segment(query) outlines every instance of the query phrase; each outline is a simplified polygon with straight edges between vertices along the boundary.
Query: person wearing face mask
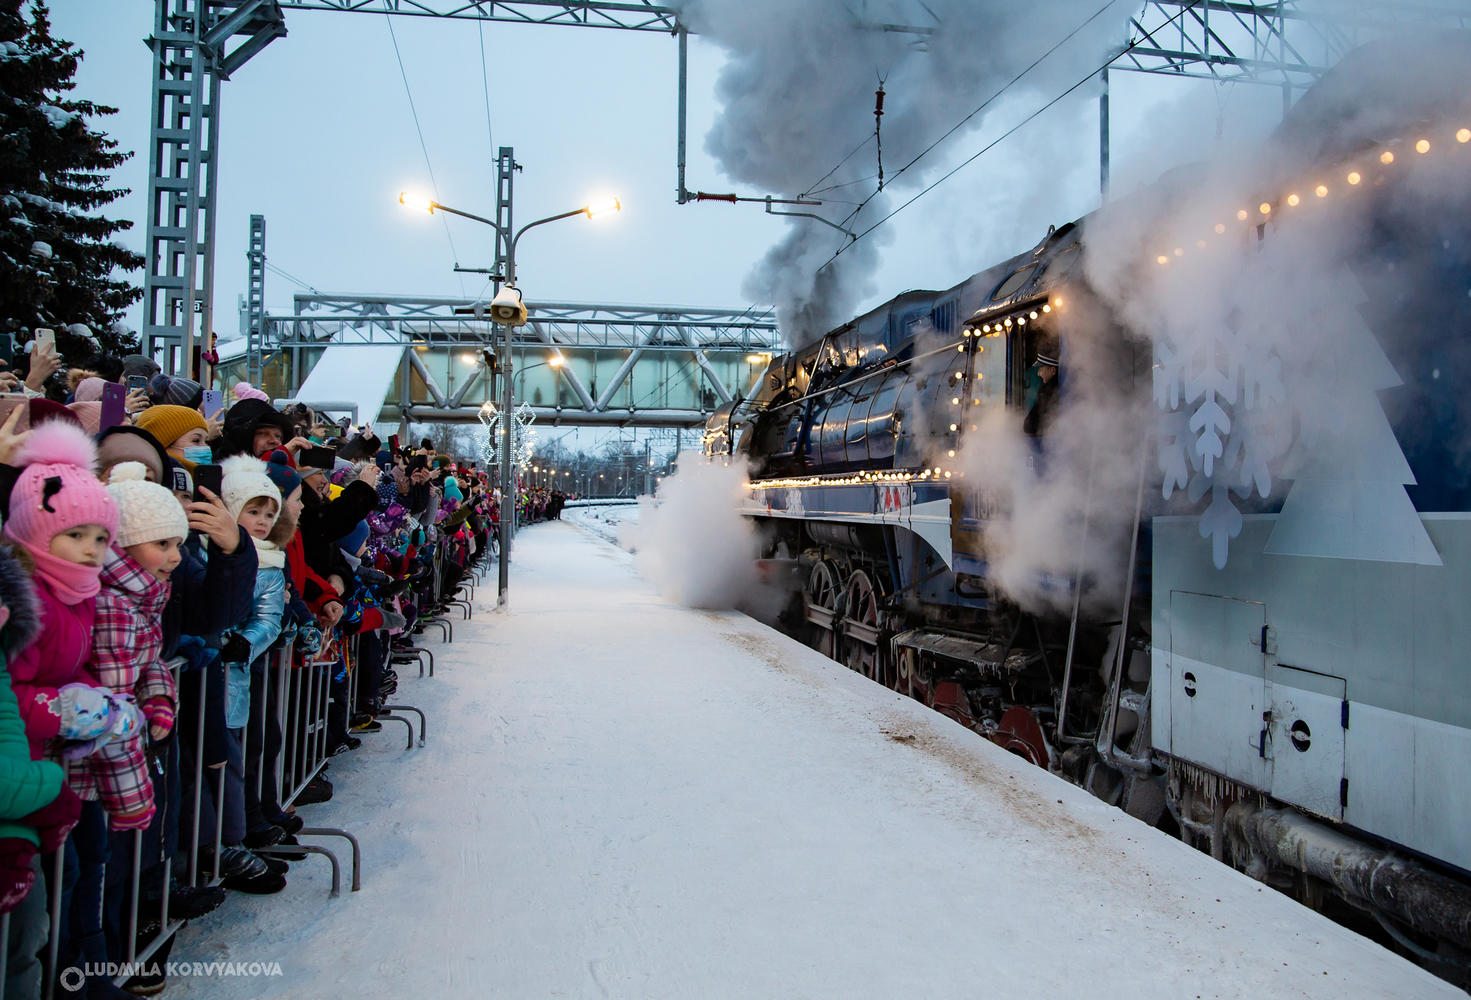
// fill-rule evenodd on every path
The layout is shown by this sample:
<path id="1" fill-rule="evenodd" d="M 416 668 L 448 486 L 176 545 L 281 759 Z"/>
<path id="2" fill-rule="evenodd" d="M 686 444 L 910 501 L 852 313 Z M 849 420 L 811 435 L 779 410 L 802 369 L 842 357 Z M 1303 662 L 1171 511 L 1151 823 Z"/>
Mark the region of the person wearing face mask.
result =
<path id="1" fill-rule="evenodd" d="M 169 456 L 189 469 L 201 464 L 209 464 L 214 460 L 208 442 L 208 426 L 204 418 L 198 411 L 181 406 L 164 404 L 151 407 L 136 417 L 136 426 L 150 434 L 165 450 Z"/>

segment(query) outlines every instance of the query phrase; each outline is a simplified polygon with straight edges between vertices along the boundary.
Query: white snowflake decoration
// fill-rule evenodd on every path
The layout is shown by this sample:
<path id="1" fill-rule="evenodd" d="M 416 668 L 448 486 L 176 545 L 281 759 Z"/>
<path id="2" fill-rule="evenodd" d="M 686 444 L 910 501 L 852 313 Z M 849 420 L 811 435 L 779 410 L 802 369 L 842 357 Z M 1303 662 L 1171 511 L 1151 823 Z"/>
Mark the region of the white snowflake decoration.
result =
<path id="1" fill-rule="evenodd" d="M 513 467 L 522 468 L 528 466 L 535 449 L 536 432 L 532 427 L 537 417 L 531 406 L 524 402 L 515 410 L 513 418 L 512 461 Z M 500 464 L 499 445 L 501 433 L 501 412 L 491 403 L 478 410 L 478 417 L 488 430 L 483 452 L 484 460 L 488 466 Z"/>
<path id="2" fill-rule="evenodd" d="M 1220 569 L 1227 564 L 1230 544 L 1242 531 L 1243 518 L 1237 499 L 1271 495 L 1275 473 L 1294 482 L 1265 551 L 1273 554 L 1437 564 L 1440 560 L 1403 487 L 1415 481 L 1376 394 L 1401 382 L 1357 309 L 1366 298 L 1351 273 L 1342 267 L 1296 318 L 1272 316 L 1274 329 L 1259 315 L 1206 329 L 1184 325 L 1175 335 L 1161 334 L 1156 342 L 1153 394 L 1158 415 L 1159 466 L 1164 499 L 1183 488 L 1192 503 L 1208 501 L 1199 521 L 1200 536 L 1211 541 L 1213 563 Z"/>

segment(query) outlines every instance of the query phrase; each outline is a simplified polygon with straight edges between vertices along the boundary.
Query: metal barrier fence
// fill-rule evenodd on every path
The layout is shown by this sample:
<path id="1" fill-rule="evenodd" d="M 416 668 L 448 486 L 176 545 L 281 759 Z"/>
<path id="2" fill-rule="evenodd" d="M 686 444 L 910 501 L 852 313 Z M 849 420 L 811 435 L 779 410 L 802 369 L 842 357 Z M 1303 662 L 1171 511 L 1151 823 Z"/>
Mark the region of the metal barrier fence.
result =
<path id="1" fill-rule="evenodd" d="M 176 843 L 187 845 L 186 886 L 219 886 L 228 762 L 210 766 L 205 763 L 206 718 L 210 692 L 210 669 L 185 670 L 186 660 L 177 657 L 168 663 L 182 701 L 173 733 L 163 745 L 162 774 L 150 748 L 150 771 L 161 818 L 147 831 L 134 831 L 128 873 L 122 883 L 126 895 L 122 955 L 125 971 L 114 979 L 119 985 L 152 960 L 186 922 L 169 912 L 169 894 L 174 881 L 175 860 L 167 837 L 169 798 L 167 781 L 181 765 L 184 677 L 197 678 L 192 773 L 182 776 L 192 790 L 190 816 L 180 818 Z M 293 644 L 288 640 L 271 651 L 263 671 L 261 704 L 273 707 L 281 745 L 270 774 L 264 766 L 257 768 L 255 792 L 259 802 L 270 780 L 281 808 L 290 807 L 328 762 L 333 679 L 339 660 L 317 657 L 297 665 Z M 426 585 L 414 593 L 422 610 L 415 631 L 436 627 L 444 641 L 453 641 L 453 627 L 446 612 L 455 607 L 469 620 L 475 588 L 487 570 L 491 546 L 472 554 L 458 583 L 468 591 L 468 600 L 443 593 L 451 558 L 444 538 L 431 531 L 435 549 Z M 62 918 L 64 847 L 55 851 L 48 880 L 49 930 L 42 975 L 45 1000 L 54 997 Z M 335 853 L 317 844 L 300 843 L 253 849 L 256 854 L 302 859 L 310 853 L 326 857 L 331 865 L 331 897 L 340 895 L 341 865 Z M 348 723 L 357 704 L 359 640 L 355 636 L 337 641 L 347 680 L 340 690 Z M 420 676 L 434 676 L 433 651 L 411 642 L 397 646 L 385 643 L 384 666 L 418 663 Z M 361 851 L 353 834 L 340 828 L 303 826 L 296 836 L 342 838 L 351 846 L 351 891 L 360 890 Z M 376 719 L 403 722 L 408 730 L 407 750 L 414 748 L 413 720 L 397 713 L 414 713 L 419 721 L 418 746 L 425 744 L 427 721 L 422 710 L 406 704 L 385 704 Z M 263 717 L 258 728 L 254 714 L 241 731 L 242 760 L 248 755 L 251 738 L 262 739 L 270 720 Z M 213 800 L 212 835 L 203 843 L 205 798 Z M 145 883 L 159 885 L 157 910 L 145 905 Z M 145 848 L 151 833 L 158 840 L 158 855 L 145 862 Z M 0 918 L 0 942 L 9 943 L 11 915 Z M 0 984 L 6 980 L 8 947 L 0 947 Z M 140 929 L 154 932 L 140 942 Z"/>

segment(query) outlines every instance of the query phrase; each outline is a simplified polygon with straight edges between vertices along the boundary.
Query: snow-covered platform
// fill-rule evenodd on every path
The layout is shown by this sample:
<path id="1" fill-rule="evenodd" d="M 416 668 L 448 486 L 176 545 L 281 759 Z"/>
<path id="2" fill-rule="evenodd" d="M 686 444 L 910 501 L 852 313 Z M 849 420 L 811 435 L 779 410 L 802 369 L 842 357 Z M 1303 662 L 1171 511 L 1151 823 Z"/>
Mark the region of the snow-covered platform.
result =
<path id="1" fill-rule="evenodd" d="M 349 827 L 363 842 L 363 890 L 331 901 L 321 858 L 298 863 L 279 897 L 232 897 L 221 910 L 183 931 L 174 960 L 281 963 L 280 977 L 175 979 L 168 995 L 222 997 L 402 996 L 538 998 L 893 997 L 1454 997 L 1462 994 L 1394 955 L 1004 752 L 972 733 L 740 615 L 672 607 L 635 573 L 627 554 L 562 522 L 529 527 L 518 539 L 509 616 L 491 612 L 494 590 L 482 590 L 475 620 L 459 624 L 432 680 L 403 675 L 397 697 L 430 712 L 429 746 L 405 753 L 398 726 L 331 765 L 337 799 L 302 810 L 309 823 Z"/>

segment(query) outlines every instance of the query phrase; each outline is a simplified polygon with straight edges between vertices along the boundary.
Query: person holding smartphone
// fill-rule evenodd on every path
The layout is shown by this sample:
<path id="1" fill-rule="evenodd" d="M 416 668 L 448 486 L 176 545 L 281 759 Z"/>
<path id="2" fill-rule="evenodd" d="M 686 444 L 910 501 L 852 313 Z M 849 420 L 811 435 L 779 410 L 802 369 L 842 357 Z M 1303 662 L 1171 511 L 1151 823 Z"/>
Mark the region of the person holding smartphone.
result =
<path id="1" fill-rule="evenodd" d="M 62 368 L 62 361 L 55 344 L 54 332 L 47 329 L 40 329 L 30 347 L 30 359 L 29 368 L 24 380 L 19 387 L 28 396 L 37 397 L 45 395 L 45 385 L 48 379 Z"/>
<path id="2" fill-rule="evenodd" d="M 125 380 L 126 393 L 125 402 L 125 412 L 131 417 L 135 417 L 143 411 L 152 405 L 147 390 L 148 382 L 147 378 L 141 375 L 129 375 Z"/>

